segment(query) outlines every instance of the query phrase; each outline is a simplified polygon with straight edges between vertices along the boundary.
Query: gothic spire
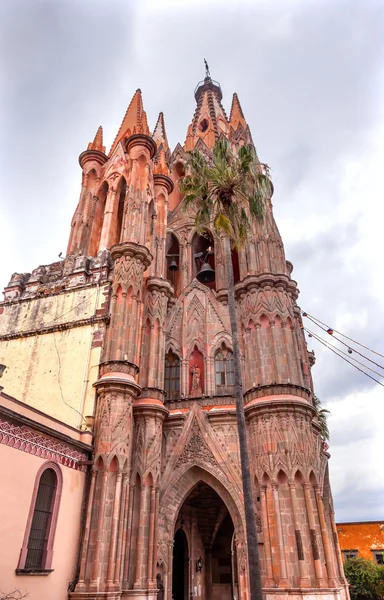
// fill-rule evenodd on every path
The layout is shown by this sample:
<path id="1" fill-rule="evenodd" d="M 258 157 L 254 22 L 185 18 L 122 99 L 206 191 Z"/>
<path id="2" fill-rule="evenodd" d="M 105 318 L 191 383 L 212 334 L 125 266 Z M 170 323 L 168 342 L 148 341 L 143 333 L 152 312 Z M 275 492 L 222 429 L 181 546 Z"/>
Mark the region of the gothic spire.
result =
<path id="1" fill-rule="evenodd" d="M 192 122 L 188 129 L 186 140 L 184 147 L 186 151 L 193 150 L 200 138 L 208 148 L 213 148 L 216 142 L 222 135 L 227 136 L 229 131 L 228 120 L 224 109 L 221 103 L 222 95 L 220 84 L 211 78 L 208 66 L 205 60 L 206 68 L 206 75 L 203 81 L 199 82 L 195 90 L 195 97 L 197 105 Z"/>
<path id="2" fill-rule="evenodd" d="M 167 138 L 164 120 L 164 116 L 162 112 L 160 112 L 154 131 L 152 136 L 156 144 L 157 148 L 156 155 L 154 161 L 154 173 L 168 175 L 169 173 L 169 169 L 168 164 L 170 155 L 170 151 Z"/>
<path id="3" fill-rule="evenodd" d="M 237 93 L 234 93 L 233 96 L 230 114 L 229 121 L 232 128 L 236 131 L 240 123 L 245 130 L 247 125 Z"/>
<path id="4" fill-rule="evenodd" d="M 137 89 L 128 107 L 118 132 L 110 150 L 109 156 L 111 155 L 119 142 L 126 138 L 132 136 L 130 135 L 141 133 L 146 135 L 150 135 L 147 119 L 146 112 L 144 111 L 141 90 Z"/>
<path id="5" fill-rule="evenodd" d="M 168 151 L 169 147 L 165 128 L 164 117 L 163 112 L 160 112 L 154 131 L 152 136 L 158 148 L 163 147 L 164 151 Z"/>
<path id="6" fill-rule="evenodd" d="M 103 145 L 103 131 L 102 126 L 99 126 L 96 133 L 93 141 L 88 144 L 87 150 L 96 150 L 105 153 L 105 148 Z"/>

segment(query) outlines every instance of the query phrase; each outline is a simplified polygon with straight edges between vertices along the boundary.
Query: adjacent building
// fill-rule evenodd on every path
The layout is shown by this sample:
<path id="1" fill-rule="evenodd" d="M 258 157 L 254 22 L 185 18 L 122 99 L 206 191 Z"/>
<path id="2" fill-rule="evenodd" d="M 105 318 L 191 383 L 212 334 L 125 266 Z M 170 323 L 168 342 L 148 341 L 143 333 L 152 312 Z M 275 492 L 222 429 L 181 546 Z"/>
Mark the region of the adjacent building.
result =
<path id="1" fill-rule="evenodd" d="M 359 557 L 375 561 L 377 564 L 384 565 L 384 521 L 366 521 L 364 522 L 349 522 L 336 524 L 339 542 L 344 562 L 347 558 L 355 558 Z"/>

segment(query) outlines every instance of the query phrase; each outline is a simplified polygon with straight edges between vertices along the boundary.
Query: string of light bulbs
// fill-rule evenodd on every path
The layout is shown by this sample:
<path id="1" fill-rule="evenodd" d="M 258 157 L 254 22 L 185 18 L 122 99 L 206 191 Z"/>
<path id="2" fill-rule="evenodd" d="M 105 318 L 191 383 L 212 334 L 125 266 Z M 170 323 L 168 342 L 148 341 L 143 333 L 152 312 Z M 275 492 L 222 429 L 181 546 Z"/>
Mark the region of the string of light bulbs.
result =
<path id="1" fill-rule="evenodd" d="M 351 338 L 339 331 L 338 331 L 334 328 L 329 328 L 328 325 L 312 315 L 311 316 L 308 312 L 302 311 L 302 315 L 309 318 L 314 322 L 318 323 L 327 328 L 327 333 L 329 329 L 333 332 L 335 332 L 343 337 L 348 340 L 361 347 L 362 347 L 372 353 L 384 358 L 384 355 L 374 350 L 355 340 Z"/>
<path id="2" fill-rule="evenodd" d="M 384 366 L 378 363 L 374 360 L 365 355 L 355 348 L 352 349 L 350 345 L 345 342 L 336 335 L 335 334 L 335 330 L 333 328 L 327 327 L 327 325 L 320 324 L 320 322 L 307 313 L 303 311 L 302 315 L 307 318 L 312 322 L 318 327 L 338 341 L 342 344 L 348 349 L 348 353 L 351 354 L 354 352 L 360 355 L 364 359 L 370 362 L 384 371 Z M 338 335 L 343 335 L 342 333 Z"/>
<path id="3" fill-rule="evenodd" d="M 319 336 L 314 332 L 308 329 L 309 328 L 304 328 L 307 333 L 309 337 L 314 338 L 318 341 L 322 343 L 323 343 L 329 347 L 335 348 L 338 352 L 345 356 L 350 360 L 355 362 L 371 372 L 379 376 L 379 377 L 383 377 L 382 373 L 380 373 L 376 371 L 367 365 L 348 354 L 342 350 L 334 346 Z"/>
<path id="4" fill-rule="evenodd" d="M 323 340 L 318 336 L 315 335 L 316 339 L 335 354 L 341 358 L 346 362 L 365 375 L 383 387 L 384 387 L 384 383 L 381 382 L 369 374 L 349 360 L 349 358 L 344 358 L 346 357 L 342 355 L 338 349 L 336 349 Z M 309 334 L 310 332 L 304 326 L 304 330 Z"/>

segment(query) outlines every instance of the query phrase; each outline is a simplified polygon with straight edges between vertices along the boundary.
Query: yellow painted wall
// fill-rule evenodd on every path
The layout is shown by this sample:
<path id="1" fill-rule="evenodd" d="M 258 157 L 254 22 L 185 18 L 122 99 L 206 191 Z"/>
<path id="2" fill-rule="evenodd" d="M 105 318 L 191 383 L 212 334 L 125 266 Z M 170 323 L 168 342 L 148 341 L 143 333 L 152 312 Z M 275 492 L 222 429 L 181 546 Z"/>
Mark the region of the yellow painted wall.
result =
<path id="1" fill-rule="evenodd" d="M 97 379 L 101 348 L 91 348 L 93 332 L 104 326 L 97 323 L 54 332 L 44 333 L 0 341 L 0 363 L 5 364 L 7 368 L 1 381 L 5 393 L 73 426 L 81 426 L 82 420 L 77 411 L 84 415 L 92 415 L 95 391 L 92 385 Z M 0 316 L 0 334 L 37 330 L 50 325 L 78 321 L 92 316 L 105 300 L 105 287 L 98 290 L 94 287 L 77 290 L 59 295 L 25 301 L 10 305 L 4 305 L 4 311 Z"/>

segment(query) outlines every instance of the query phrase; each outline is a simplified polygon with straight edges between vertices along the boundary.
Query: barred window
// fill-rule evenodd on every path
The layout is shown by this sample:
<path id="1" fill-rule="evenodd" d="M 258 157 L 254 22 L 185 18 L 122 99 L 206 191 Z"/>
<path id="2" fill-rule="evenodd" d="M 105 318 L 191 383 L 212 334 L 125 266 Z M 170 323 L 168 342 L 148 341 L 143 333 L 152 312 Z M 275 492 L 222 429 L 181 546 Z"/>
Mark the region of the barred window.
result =
<path id="1" fill-rule="evenodd" d="M 384 549 L 379 549 L 381 550 L 372 550 L 374 561 L 379 565 L 384 565 Z"/>
<path id="2" fill-rule="evenodd" d="M 57 484 L 57 478 L 55 472 L 51 469 L 46 469 L 41 476 L 38 490 L 28 542 L 28 548 L 25 565 L 25 569 L 42 569 L 46 552 L 50 524 L 52 516 L 53 506 Z"/>
<path id="3" fill-rule="evenodd" d="M 227 393 L 232 393 L 234 384 L 234 366 L 233 353 L 223 345 L 219 351 L 215 354 L 215 372 L 216 390 L 218 394 Z"/>
<path id="4" fill-rule="evenodd" d="M 28 520 L 18 566 L 15 573 L 36 572 L 50 572 L 53 555 L 53 545 L 62 487 L 62 474 L 59 465 L 51 461 L 41 466 L 37 474 L 31 504 Z"/>
<path id="5" fill-rule="evenodd" d="M 167 394 L 168 399 L 178 398 L 180 395 L 180 361 L 179 357 L 170 350 L 167 354 L 165 358 L 165 369 L 164 384 L 164 388 Z"/>

